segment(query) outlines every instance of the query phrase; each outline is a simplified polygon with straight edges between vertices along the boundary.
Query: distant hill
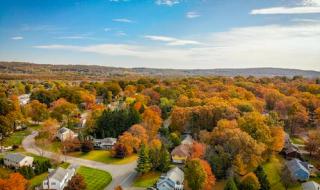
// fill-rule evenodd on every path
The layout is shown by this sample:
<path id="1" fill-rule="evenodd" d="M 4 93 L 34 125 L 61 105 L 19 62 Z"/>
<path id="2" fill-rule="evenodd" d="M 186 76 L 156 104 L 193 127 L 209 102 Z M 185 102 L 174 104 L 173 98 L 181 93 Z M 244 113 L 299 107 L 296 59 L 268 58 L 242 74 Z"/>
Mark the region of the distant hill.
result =
<path id="1" fill-rule="evenodd" d="M 39 64 L 19 62 L 0 62 L 0 79 L 7 79 L 61 79 L 80 80 L 84 79 L 93 80 L 102 80 L 113 77 L 127 77 L 150 76 L 169 76 L 177 77 L 190 76 L 250 76 L 263 77 L 284 76 L 288 77 L 299 76 L 310 78 L 315 78 L 320 77 L 320 72 L 317 71 L 307 70 L 273 68 L 256 68 L 234 69 L 193 69 L 189 70 L 179 69 L 164 69 L 142 68 L 122 68 L 102 66 L 92 65 L 61 65 Z"/>

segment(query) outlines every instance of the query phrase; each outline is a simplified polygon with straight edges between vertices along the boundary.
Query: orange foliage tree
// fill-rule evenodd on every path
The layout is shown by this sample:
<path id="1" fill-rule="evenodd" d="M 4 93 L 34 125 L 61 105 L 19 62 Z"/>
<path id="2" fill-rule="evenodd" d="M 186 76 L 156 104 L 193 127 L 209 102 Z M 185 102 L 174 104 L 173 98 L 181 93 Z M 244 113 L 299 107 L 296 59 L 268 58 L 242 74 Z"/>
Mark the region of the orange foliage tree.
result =
<path id="1" fill-rule="evenodd" d="M 20 174 L 18 173 L 13 173 L 11 174 L 10 174 L 9 178 L 5 179 L 0 179 L 0 190 L 25 190 L 27 186 L 28 181 Z"/>

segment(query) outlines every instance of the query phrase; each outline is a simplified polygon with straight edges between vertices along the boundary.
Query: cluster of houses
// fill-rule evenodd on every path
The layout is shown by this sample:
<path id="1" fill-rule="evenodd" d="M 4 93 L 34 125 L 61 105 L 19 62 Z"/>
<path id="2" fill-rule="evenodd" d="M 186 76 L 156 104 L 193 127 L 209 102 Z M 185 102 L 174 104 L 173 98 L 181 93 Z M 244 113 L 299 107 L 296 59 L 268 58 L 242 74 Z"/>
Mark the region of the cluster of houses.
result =
<path id="1" fill-rule="evenodd" d="M 308 181 L 310 177 L 310 176 L 314 175 L 316 169 L 313 165 L 308 163 L 309 162 L 302 161 L 302 155 L 301 151 L 298 146 L 292 143 L 288 134 L 286 134 L 284 147 L 281 153 L 287 160 L 286 162 L 286 166 L 293 180 L 303 182 L 302 185 L 302 190 L 320 190 L 320 185 L 317 183 L 313 181 Z"/>
<path id="2" fill-rule="evenodd" d="M 189 157 L 191 157 L 192 152 L 192 148 L 194 141 L 191 136 L 188 134 L 186 134 L 180 145 L 174 148 L 171 153 L 171 157 L 173 164 L 176 164 L 177 166 L 170 170 L 165 174 L 161 175 L 159 179 L 156 184 L 156 189 L 161 190 L 183 190 L 184 184 L 183 186 L 184 178 L 184 174 L 183 170 L 180 169 Z"/>
<path id="3" fill-rule="evenodd" d="M 76 167 L 72 166 L 70 166 L 70 167 L 66 169 L 59 167 L 58 168 L 53 170 L 49 168 L 49 174 L 47 178 L 42 182 L 42 186 L 38 188 L 42 189 L 59 190 L 63 190 L 66 185 L 67 185 L 69 180 L 75 175 Z M 18 169 L 25 166 L 33 167 L 33 164 L 34 158 L 30 156 L 24 155 L 20 153 L 9 153 L 4 156 L 3 160 L 4 165 L 9 168 Z"/>

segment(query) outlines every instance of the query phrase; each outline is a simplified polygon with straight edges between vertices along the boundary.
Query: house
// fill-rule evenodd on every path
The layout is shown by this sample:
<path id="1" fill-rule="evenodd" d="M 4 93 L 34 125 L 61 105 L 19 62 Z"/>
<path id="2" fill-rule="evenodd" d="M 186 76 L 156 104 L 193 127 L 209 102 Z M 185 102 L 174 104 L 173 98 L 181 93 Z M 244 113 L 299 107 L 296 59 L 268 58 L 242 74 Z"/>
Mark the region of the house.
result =
<path id="1" fill-rule="evenodd" d="M 183 190 L 184 172 L 180 169 L 177 167 L 176 167 L 168 171 L 166 175 L 162 175 L 158 181 L 156 185 L 157 189 L 160 190 Z"/>
<path id="2" fill-rule="evenodd" d="M 182 144 L 178 146 L 173 149 L 171 153 L 172 162 L 178 164 L 186 163 L 184 162 L 191 156 L 192 150 L 192 146 L 186 144 Z"/>
<path id="3" fill-rule="evenodd" d="M 288 169 L 290 172 L 291 176 L 294 180 L 301 181 L 306 181 L 308 180 L 310 175 L 310 171 L 312 166 L 310 165 L 306 162 L 302 162 L 301 160 L 297 159 L 293 159 L 291 160 L 286 162 L 286 165 Z"/>
<path id="4" fill-rule="evenodd" d="M 75 133 L 71 130 L 65 127 L 63 127 L 58 130 L 56 135 L 59 140 L 61 141 L 65 141 L 67 139 L 73 139 L 77 137 L 79 135 Z"/>
<path id="5" fill-rule="evenodd" d="M 62 190 L 67 186 L 68 180 L 69 182 L 74 175 L 75 173 L 75 168 L 71 167 L 64 169 L 60 167 L 49 173 L 49 175 L 42 183 L 42 189 L 58 190 Z"/>
<path id="6" fill-rule="evenodd" d="M 286 134 L 285 138 L 285 142 L 284 147 L 281 152 L 282 156 L 283 154 L 286 159 L 288 159 L 299 158 L 299 159 L 301 158 L 301 154 L 299 148 L 291 142 L 290 138 L 288 134 Z"/>
<path id="7" fill-rule="evenodd" d="M 181 142 L 182 145 L 192 145 L 193 143 L 193 137 L 192 139 L 191 135 L 187 134 L 183 140 Z"/>
<path id="8" fill-rule="evenodd" d="M 116 138 L 106 138 L 102 139 L 93 139 L 93 144 L 95 149 L 100 149 L 111 150 L 115 144 L 116 144 L 117 140 Z"/>
<path id="9" fill-rule="evenodd" d="M 4 161 L 4 165 L 10 167 L 15 167 L 13 168 L 17 169 L 24 166 L 32 166 L 34 159 L 33 157 L 22 155 L 24 154 L 16 153 L 11 153 L 6 155 L 5 154 Z"/>
<path id="10" fill-rule="evenodd" d="M 174 164 L 175 163 L 180 164 L 185 163 L 186 160 L 191 156 L 192 152 L 193 139 L 192 138 L 190 135 L 186 135 L 186 137 L 182 140 L 181 144 L 173 149 L 171 153 L 171 157 Z"/>
<path id="11" fill-rule="evenodd" d="M 28 104 L 30 102 L 30 98 L 31 94 L 22 94 L 24 95 L 20 95 L 18 98 L 19 102 L 19 104 L 23 106 L 24 105 Z"/>
<path id="12" fill-rule="evenodd" d="M 309 181 L 302 184 L 302 190 L 320 190 L 320 185 L 317 183 L 313 181 Z"/>
<path id="13" fill-rule="evenodd" d="M 104 103 L 104 99 L 103 96 L 96 96 L 96 101 L 95 99 L 96 104 L 103 104 Z"/>

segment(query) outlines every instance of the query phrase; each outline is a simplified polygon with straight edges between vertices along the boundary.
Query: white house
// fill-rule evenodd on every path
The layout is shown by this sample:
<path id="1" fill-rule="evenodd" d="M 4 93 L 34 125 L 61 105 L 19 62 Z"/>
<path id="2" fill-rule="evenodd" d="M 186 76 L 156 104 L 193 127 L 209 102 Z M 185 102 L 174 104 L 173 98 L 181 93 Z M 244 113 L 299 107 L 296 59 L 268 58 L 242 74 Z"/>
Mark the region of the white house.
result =
<path id="1" fill-rule="evenodd" d="M 28 104 L 30 100 L 30 95 L 32 94 L 22 94 L 24 95 L 20 95 L 18 98 L 19 102 L 19 104 L 23 106 L 24 105 Z"/>
<path id="2" fill-rule="evenodd" d="M 309 181 L 302 184 L 302 190 L 320 190 L 320 185 L 317 183 L 313 181 Z"/>
<path id="3" fill-rule="evenodd" d="M 34 158 L 32 157 L 23 155 L 19 153 L 12 153 L 5 155 L 4 160 L 4 165 L 8 166 L 9 167 L 13 167 L 17 169 L 24 166 L 32 166 Z"/>
<path id="4" fill-rule="evenodd" d="M 42 185 L 42 189 L 59 190 L 63 190 L 65 186 L 66 187 L 68 183 L 74 175 L 75 173 L 75 168 L 69 167 L 68 169 L 64 169 L 60 167 L 57 168 L 57 169 L 51 172 L 47 178 L 43 181 Z"/>
<path id="5" fill-rule="evenodd" d="M 184 172 L 180 169 L 177 167 L 176 167 L 168 171 L 166 175 L 162 175 L 158 181 L 156 185 L 157 189 L 160 190 L 183 190 Z"/>
<path id="6" fill-rule="evenodd" d="M 65 141 L 67 139 L 73 139 L 77 137 L 78 135 L 79 134 L 75 133 L 71 130 L 65 127 L 63 127 L 58 130 L 56 135 L 59 140 L 61 141 Z"/>
<path id="7" fill-rule="evenodd" d="M 100 149 L 111 150 L 115 144 L 116 144 L 117 140 L 116 138 L 106 138 L 102 139 L 93 139 L 93 144 L 95 149 Z"/>

